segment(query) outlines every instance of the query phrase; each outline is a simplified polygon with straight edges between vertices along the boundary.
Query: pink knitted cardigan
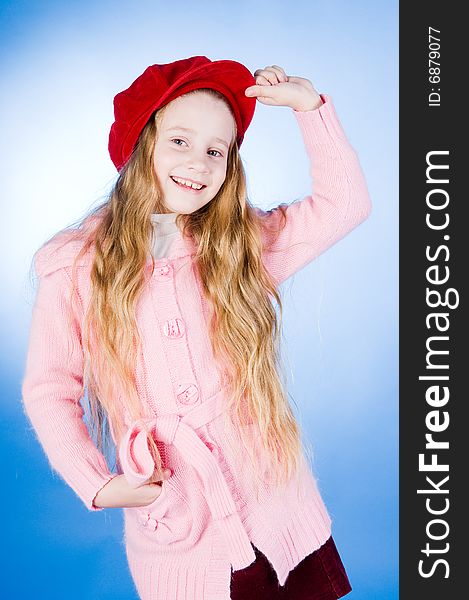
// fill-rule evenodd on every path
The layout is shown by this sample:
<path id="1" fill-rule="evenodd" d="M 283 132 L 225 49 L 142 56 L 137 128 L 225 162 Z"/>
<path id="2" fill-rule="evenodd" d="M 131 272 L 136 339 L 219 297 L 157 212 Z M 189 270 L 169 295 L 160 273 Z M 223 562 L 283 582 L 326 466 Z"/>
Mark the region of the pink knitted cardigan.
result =
<path id="1" fill-rule="evenodd" d="M 144 349 L 137 361 L 137 390 L 151 409 L 153 433 L 165 449 L 165 464 L 175 472 L 163 485 L 161 495 L 148 507 L 124 508 L 125 546 L 129 567 L 140 597 L 145 600 L 229 600 L 231 571 L 245 568 L 256 559 L 252 544 L 264 553 L 274 567 L 281 585 L 299 562 L 322 545 L 331 536 L 331 521 L 305 456 L 300 471 L 288 487 L 280 492 L 266 481 L 258 498 L 254 494 L 250 469 L 237 470 L 222 425 L 225 395 L 213 358 L 207 326 L 208 307 L 192 259 L 195 249 L 192 239 L 177 237 L 166 257 L 159 259 L 136 309 Z M 22 389 L 24 409 L 51 464 L 91 511 L 98 510 L 92 502 L 98 492 L 114 475 L 93 442 L 82 418 L 83 359 L 80 330 L 90 288 L 89 277 L 92 255 L 88 253 L 78 265 L 78 284 L 82 311 L 69 323 L 65 317 L 71 282 L 71 264 L 81 245 L 62 231 L 35 253 L 35 264 L 39 285 L 33 310 L 27 359 Z M 346 138 L 329 95 L 321 94 L 323 104 L 315 110 L 303 112 L 292 111 L 298 123 L 310 161 L 315 193 L 287 206 L 287 225 L 273 245 L 265 233 L 263 262 L 279 285 L 365 220 L 371 211 L 370 199 L 358 157 Z M 125 417 L 128 430 L 118 449 L 118 473 L 123 472 L 131 485 L 138 486 L 152 474 L 153 463 L 139 426 Z M 271 211 L 265 218 L 276 219 L 279 211 Z M 146 266 L 151 272 L 151 255 Z"/>

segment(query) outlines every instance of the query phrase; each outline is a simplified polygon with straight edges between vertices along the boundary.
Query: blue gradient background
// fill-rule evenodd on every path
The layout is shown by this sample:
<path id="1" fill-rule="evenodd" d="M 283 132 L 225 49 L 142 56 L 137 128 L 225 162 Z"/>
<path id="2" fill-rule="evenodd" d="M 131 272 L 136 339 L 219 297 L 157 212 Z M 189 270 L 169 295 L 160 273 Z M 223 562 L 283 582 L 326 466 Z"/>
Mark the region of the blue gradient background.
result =
<path id="1" fill-rule="evenodd" d="M 210 2 L 34 2 L 0 2 L 2 93 L 0 97 L 2 230 L 2 268 L 1 327 L 3 495 L 2 598 L 22 598 L 126 600 L 137 598 L 125 559 L 121 511 L 110 509 L 92 515 L 50 467 L 21 408 L 21 386 L 33 294 L 28 273 L 34 250 L 56 231 L 76 219 L 104 196 L 117 175 L 107 153 L 107 136 L 112 119 L 112 98 L 149 65 L 198 54 L 241 61 L 252 71 L 279 63 L 288 74 L 310 78 L 318 91 L 331 95 L 342 123 L 361 160 L 373 202 L 372 217 L 283 285 L 285 308 L 284 335 L 291 373 L 290 391 L 307 438 L 314 450 L 314 469 L 333 523 L 333 534 L 353 587 L 350 600 L 398 599 L 398 273 L 398 187 L 398 2 L 339 1 L 214 3 Z M 256 205 L 267 207 L 308 195 L 312 191 L 308 162 L 300 133 L 290 109 L 259 104 L 241 151 L 248 177 L 249 196 Z"/>

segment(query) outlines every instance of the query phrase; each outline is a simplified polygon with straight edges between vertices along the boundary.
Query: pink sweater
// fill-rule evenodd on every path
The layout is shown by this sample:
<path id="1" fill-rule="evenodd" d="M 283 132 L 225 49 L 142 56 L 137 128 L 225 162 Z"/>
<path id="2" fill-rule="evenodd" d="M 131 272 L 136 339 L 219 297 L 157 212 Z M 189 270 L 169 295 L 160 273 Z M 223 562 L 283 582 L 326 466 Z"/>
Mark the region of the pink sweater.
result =
<path id="1" fill-rule="evenodd" d="M 295 481 L 282 494 L 266 483 L 258 500 L 254 495 L 250 471 L 237 472 L 221 426 L 225 395 L 214 363 L 206 324 L 207 304 L 191 262 L 195 248 L 191 240 L 177 236 L 166 257 L 157 259 L 156 268 L 138 304 L 137 313 L 144 351 L 137 363 L 137 386 L 143 400 L 152 407 L 155 438 L 165 444 L 165 464 L 175 472 L 162 486 L 162 494 L 148 507 L 124 508 L 126 556 L 139 596 L 145 600 L 229 600 L 231 571 L 245 568 L 255 560 L 252 544 L 267 556 L 283 586 L 290 571 L 306 556 L 320 547 L 331 535 L 331 519 L 322 500 L 317 483 L 304 456 L 299 476 L 301 494 L 297 497 Z M 90 438 L 80 405 L 83 369 L 80 329 L 83 311 L 69 325 L 64 318 L 70 285 L 72 259 L 79 249 L 79 241 L 67 243 L 67 234 L 61 233 L 34 255 L 39 284 L 32 316 L 28 354 L 22 389 L 25 411 L 52 466 L 72 488 L 90 511 L 99 510 L 92 504 L 96 494 L 114 475 Z M 331 97 L 322 94 L 323 105 L 312 111 L 293 113 L 300 128 L 311 165 L 314 193 L 289 205 L 287 225 L 270 251 L 264 251 L 264 263 L 279 285 L 362 222 L 370 214 L 370 200 L 359 160 L 347 139 L 336 114 Z M 138 427 L 127 418 L 128 431 L 118 450 L 119 466 L 131 485 L 140 485 L 153 473 L 153 463 Z M 80 262 L 78 281 L 83 310 L 89 293 L 91 253 Z M 71 348 L 73 357 L 64 360 Z M 145 268 L 151 269 L 151 255 Z"/>

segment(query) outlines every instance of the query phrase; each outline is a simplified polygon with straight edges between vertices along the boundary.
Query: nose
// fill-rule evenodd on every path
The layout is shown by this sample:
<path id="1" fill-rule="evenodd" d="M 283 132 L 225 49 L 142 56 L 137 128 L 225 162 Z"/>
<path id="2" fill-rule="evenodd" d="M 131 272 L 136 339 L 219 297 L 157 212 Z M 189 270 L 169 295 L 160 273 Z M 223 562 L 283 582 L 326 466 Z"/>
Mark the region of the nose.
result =
<path id="1" fill-rule="evenodd" d="M 198 173 L 205 174 L 209 173 L 209 164 L 208 162 L 210 157 L 205 153 L 207 152 L 194 149 L 188 157 L 187 164 L 188 169 Z"/>

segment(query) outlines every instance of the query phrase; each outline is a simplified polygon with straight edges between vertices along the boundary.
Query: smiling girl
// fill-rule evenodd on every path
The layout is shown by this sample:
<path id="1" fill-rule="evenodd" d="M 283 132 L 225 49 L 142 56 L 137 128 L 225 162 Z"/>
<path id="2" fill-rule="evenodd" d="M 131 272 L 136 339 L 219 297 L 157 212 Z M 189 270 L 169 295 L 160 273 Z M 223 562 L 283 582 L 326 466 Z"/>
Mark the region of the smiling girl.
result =
<path id="1" fill-rule="evenodd" d="M 212 600 L 261 598 L 291 600 L 330 600 L 347 594 L 351 588 L 331 534 L 331 520 L 307 461 L 301 437 L 282 379 L 279 346 L 282 304 L 279 286 L 363 221 L 370 213 L 370 200 L 358 157 L 346 138 L 329 95 L 318 93 L 309 80 L 288 75 L 276 64 L 251 73 L 240 62 L 195 56 L 170 63 L 152 65 L 114 99 L 115 120 L 110 130 L 109 153 L 119 175 L 108 199 L 76 228 L 59 232 L 36 252 L 34 264 L 40 281 L 33 312 L 23 391 L 24 408 L 53 467 L 64 478 L 91 512 L 116 507 L 124 510 L 126 556 L 139 596 L 145 600 Z M 301 131 L 310 163 L 315 192 L 296 202 L 267 211 L 252 206 L 246 194 L 246 179 L 239 151 L 257 103 L 289 107 Z M 116 447 L 117 469 L 111 473 L 103 454 L 106 441 Z M 97 438 L 96 445 L 83 421 L 82 399 L 86 390 L 90 405 L 90 428 Z"/>

